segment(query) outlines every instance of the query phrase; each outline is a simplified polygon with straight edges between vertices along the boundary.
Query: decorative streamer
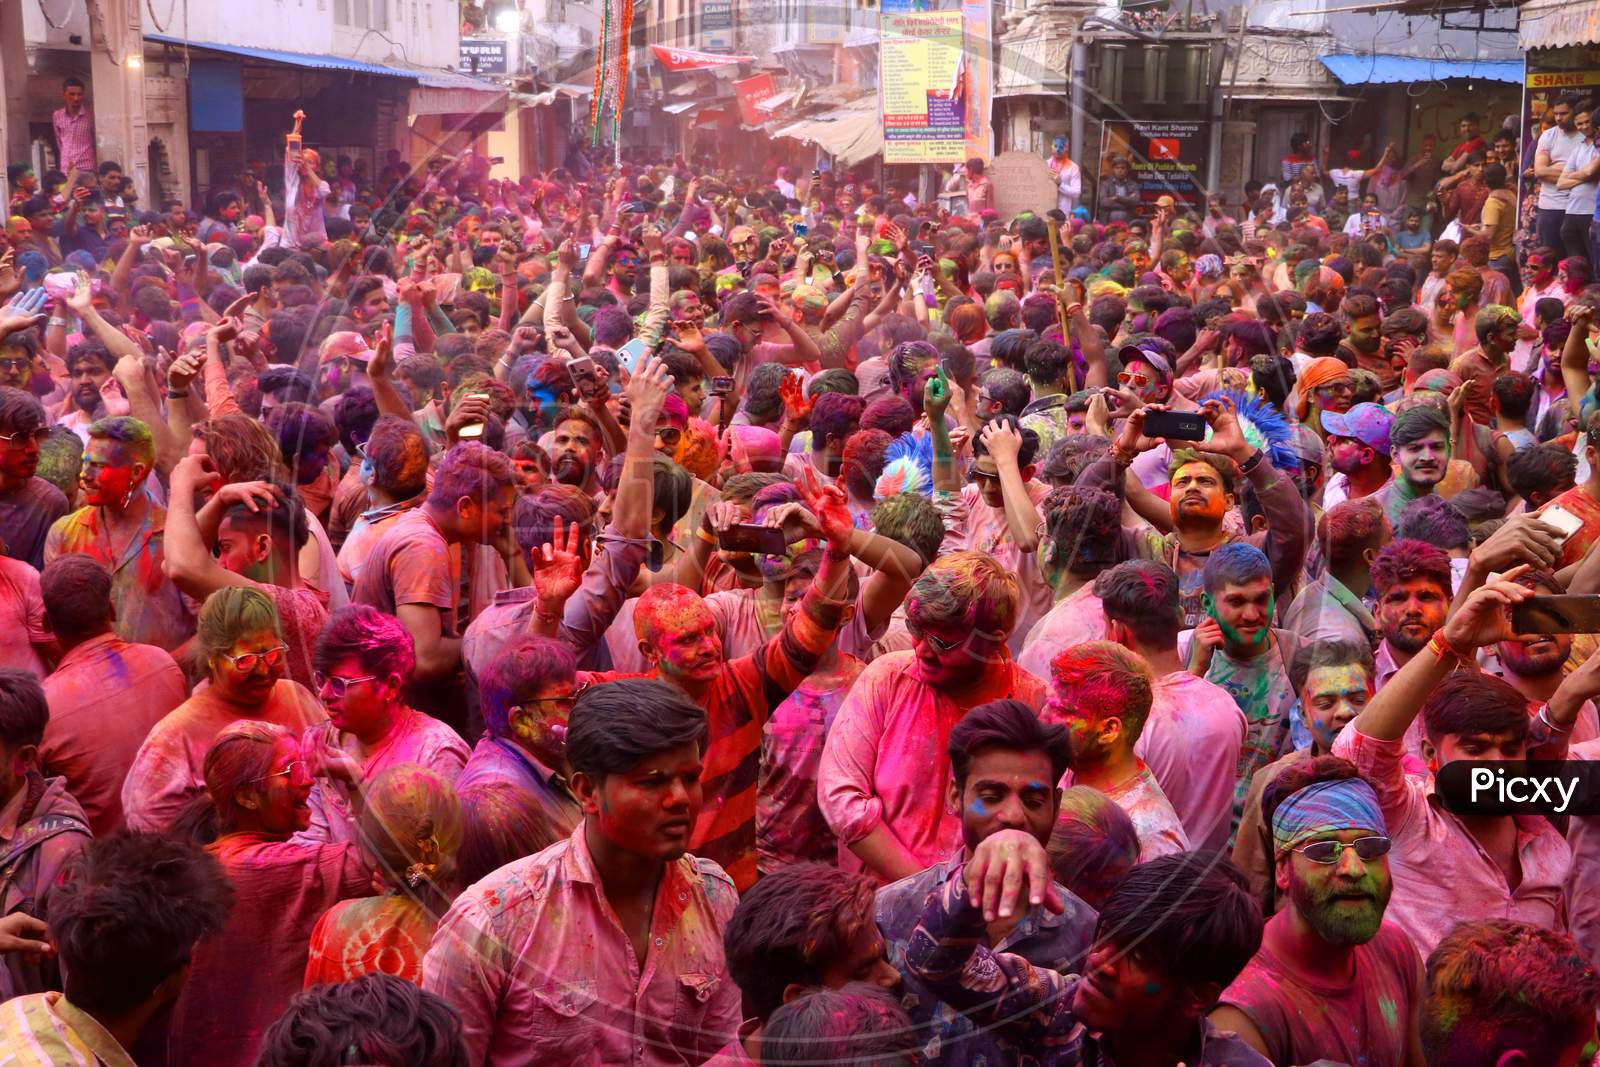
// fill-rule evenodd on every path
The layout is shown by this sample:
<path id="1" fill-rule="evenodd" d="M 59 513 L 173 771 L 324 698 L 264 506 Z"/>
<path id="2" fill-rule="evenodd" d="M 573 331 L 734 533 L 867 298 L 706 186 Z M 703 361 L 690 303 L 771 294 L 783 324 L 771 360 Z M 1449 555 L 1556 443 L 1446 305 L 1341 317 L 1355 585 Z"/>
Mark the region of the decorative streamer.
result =
<path id="1" fill-rule="evenodd" d="M 609 109 L 615 149 L 620 162 L 620 118 L 626 99 L 633 14 L 633 0 L 603 0 L 603 24 L 599 50 L 596 60 L 594 91 L 591 100 L 591 144 L 598 147 L 604 113 Z"/>

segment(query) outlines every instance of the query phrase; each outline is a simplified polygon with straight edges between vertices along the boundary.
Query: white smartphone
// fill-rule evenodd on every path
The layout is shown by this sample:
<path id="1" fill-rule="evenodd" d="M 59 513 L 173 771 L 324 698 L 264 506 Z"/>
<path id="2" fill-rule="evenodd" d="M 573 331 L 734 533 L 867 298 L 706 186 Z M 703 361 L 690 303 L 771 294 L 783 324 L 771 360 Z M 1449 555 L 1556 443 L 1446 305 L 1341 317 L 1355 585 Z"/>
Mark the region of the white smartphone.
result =
<path id="1" fill-rule="evenodd" d="M 459 433 L 459 438 L 464 439 L 478 439 L 483 436 L 485 429 L 485 423 L 471 423 L 462 427 Z M 478 396 L 487 396 L 487 394 L 479 393 L 470 393 L 467 397 Z"/>
<path id="2" fill-rule="evenodd" d="M 1537 515 L 1539 521 L 1558 530 L 1563 544 L 1583 527 L 1583 520 L 1572 513 L 1556 505 L 1551 505 Z"/>

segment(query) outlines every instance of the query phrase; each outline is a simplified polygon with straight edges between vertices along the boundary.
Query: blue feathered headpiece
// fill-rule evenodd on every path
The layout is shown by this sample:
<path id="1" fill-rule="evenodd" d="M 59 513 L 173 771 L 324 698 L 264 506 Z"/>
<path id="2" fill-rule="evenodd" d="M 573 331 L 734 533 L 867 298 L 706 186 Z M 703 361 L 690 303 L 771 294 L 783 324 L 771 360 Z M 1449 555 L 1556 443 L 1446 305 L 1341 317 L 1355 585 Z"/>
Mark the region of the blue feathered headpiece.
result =
<path id="1" fill-rule="evenodd" d="M 875 485 L 875 497 L 880 500 L 902 492 L 911 492 L 931 498 L 933 484 L 932 466 L 933 462 L 932 434 L 919 435 L 908 431 L 890 443 L 885 453 L 885 467 Z"/>
<path id="2" fill-rule="evenodd" d="M 1293 446 L 1294 429 L 1280 410 L 1263 397 L 1237 390 L 1226 389 L 1215 391 L 1201 398 L 1201 403 L 1214 399 L 1228 399 L 1235 407 L 1244 437 L 1254 447 L 1262 450 L 1278 471 L 1293 472 L 1300 470 L 1301 461 Z"/>

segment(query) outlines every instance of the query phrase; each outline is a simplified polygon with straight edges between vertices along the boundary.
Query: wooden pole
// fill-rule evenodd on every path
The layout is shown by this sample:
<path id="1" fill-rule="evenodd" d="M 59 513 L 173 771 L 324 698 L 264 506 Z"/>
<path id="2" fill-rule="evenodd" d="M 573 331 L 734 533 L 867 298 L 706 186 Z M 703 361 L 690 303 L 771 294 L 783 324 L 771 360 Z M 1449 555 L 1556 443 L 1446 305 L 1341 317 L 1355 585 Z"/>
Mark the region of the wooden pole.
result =
<path id="1" fill-rule="evenodd" d="M 1069 350 L 1069 359 L 1067 364 L 1068 394 L 1077 392 L 1075 368 L 1075 364 L 1070 355 L 1071 340 L 1062 295 L 1064 283 L 1060 263 L 1060 244 L 1058 224 L 1055 219 L 1047 216 L 1047 225 L 1051 250 L 1058 317 L 1062 331 L 1063 343 Z"/>

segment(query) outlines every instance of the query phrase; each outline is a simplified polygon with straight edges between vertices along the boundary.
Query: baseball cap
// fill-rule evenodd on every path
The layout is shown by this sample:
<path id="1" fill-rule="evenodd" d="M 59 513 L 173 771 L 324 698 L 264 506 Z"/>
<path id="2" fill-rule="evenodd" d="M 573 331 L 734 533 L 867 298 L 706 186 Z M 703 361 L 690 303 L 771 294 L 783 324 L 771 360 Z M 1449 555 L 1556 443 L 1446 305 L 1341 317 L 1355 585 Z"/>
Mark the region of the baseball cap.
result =
<path id="1" fill-rule="evenodd" d="M 374 352 L 361 334 L 355 331 L 338 331 L 330 334 L 323 343 L 319 358 L 320 362 L 325 363 L 335 359 L 344 358 L 352 359 L 362 363 L 369 362 Z"/>
<path id="2" fill-rule="evenodd" d="M 1385 455 L 1391 455 L 1390 433 L 1394 422 L 1394 415 L 1381 405 L 1368 402 L 1355 405 L 1348 411 L 1343 413 L 1328 411 L 1321 412 L 1322 428 L 1331 435 L 1353 438 Z"/>

